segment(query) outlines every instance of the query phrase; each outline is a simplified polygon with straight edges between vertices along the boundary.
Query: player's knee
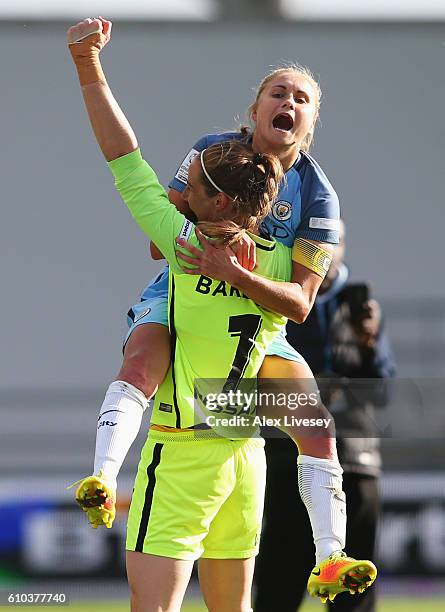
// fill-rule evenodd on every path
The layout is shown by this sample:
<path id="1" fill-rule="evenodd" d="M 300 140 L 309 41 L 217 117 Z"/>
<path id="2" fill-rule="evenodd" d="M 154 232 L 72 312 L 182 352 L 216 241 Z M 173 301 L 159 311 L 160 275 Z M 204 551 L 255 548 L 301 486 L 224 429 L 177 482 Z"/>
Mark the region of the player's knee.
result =
<path id="1" fill-rule="evenodd" d="M 167 373 L 170 363 L 170 350 L 168 328 L 162 325 L 153 324 L 138 326 L 130 336 L 125 346 L 123 363 L 117 378 L 131 384 L 140 390 L 149 398 L 153 396 Z"/>
<path id="2" fill-rule="evenodd" d="M 140 607 L 140 603 L 135 593 L 134 594 L 132 590 L 129 592 L 131 593 L 130 598 L 131 612 L 139 612 Z"/>
<path id="3" fill-rule="evenodd" d="M 220 589 L 215 588 L 211 589 L 206 589 L 204 596 L 206 606 L 209 612 L 252 612 L 251 601 L 251 596 L 250 589 L 239 589 L 235 588 L 233 592 L 229 595 Z"/>
<path id="4" fill-rule="evenodd" d="M 285 425 L 281 428 L 294 442 L 297 446 L 300 454 L 302 454 L 327 459 L 337 459 L 335 423 L 331 414 L 320 401 L 310 407 L 300 408 L 290 417 L 285 420 Z"/>
<path id="5" fill-rule="evenodd" d="M 131 612 L 180 612 L 180 603 L 177 601 L 166 596 L 159 595 L 157 592 L 153 592 L 149 589 L 145 588 L 138 589 L 130 584 L 130 590 Z"/>
<path id="6" fill-rule="evenodd" d="M 155 394 L 159 385 L 163 381 L 158 381 L 147 363 L 147 359 L 142 355 L 133 354 L 132 356 L 125 357 L 121 368 L 117 376 L 117 380 L 122 380 L 132 385 L 142 392 L 149 399 Z"/>
<path id="7" fill-rule="evenodd" d="M 313 417 L 319 424 L 317 427 L 324 437 L 328 437 L 335 438 L 335 423 L 334 419 L 332 415 L 326 407 L 319 401 L 313 408 Z"/>
<path id="8" fill-rule="evenodd" d="M 139 589 L 133 584 L 129 581 L 130 591 L 131 612 L 156 612 L 160 609 L 153 600 L 150 596 L 151 594 L 143 590 L 145 589 Z"/>
<path id="9" fill-rule="evenodd" d="M 138 612 L 139 609 L 141 604 L 141 595 L 138 595 L 138 592 L 131 580 L 129 579 L 130 596 L 131 608 L 131 612 Z"/>
<path id="10" fill-rule="evenodd" d="M 321 402 L 316 406 L 312 417 L 318 425 L 310 428 L 311 432 L 304 432 L 306 435 L 300 435 L 297 443 L 300 454 L 312 456 L 324 459 L 337 460 L 336 433 L 334 420 L 331 414 Z"/>

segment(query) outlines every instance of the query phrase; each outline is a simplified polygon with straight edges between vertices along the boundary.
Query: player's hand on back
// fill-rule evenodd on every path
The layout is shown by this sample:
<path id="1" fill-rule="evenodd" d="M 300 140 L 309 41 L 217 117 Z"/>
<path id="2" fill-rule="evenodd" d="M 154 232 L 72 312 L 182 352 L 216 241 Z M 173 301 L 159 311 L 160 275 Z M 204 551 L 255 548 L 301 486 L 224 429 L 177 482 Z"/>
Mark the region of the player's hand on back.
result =
<path id="1" fill-rule="evenodd" d="M 246 233 L 237 242 L 232 248 L 235 254 L 240 265 L 248 271 L 252 271 L 256 266 L 256 245 L 253 239 Z"/>
<path id="2" fill-rule="evenodd" d="M 189 254 L 176 250 L 176 255 L 179 260 L 188 264 L 187 266 L 181 265 L 184 273 L 194 275 L 201 274 L 217 280 L 228 282 L 232 286 L 236 285 L 237 274 L 241 267 L 233 250 L 229 247 L 222 248 L 214 246 L 202 233 L 199 228 L 195 228 L 195 232 L 201 245 L 202 251 L 181 238 L 176 238 L 176 243 L 184 251 L 188 252 Z"/>

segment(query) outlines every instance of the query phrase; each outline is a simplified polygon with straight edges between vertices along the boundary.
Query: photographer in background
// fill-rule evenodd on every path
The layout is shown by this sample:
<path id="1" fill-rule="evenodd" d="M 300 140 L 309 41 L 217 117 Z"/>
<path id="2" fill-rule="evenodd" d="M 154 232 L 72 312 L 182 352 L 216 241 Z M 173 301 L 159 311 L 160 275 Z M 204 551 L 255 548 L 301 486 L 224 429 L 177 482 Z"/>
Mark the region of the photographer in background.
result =
<path id="1" fill-rule="evenodd" d="M 387 385 L 385 380 L 394 376 L 395 366 L 388 340 L 384 331 L 380 305 L 371 297 L 367 284 L 347 284 L 348 270 L 344 263 L 344 224 L 342 224 L 340 242 L 336 248 L 331 267 L 320 289 L 313 308 L 305 322 L 299 325 L 289 322 L 287 330 L 289 342 L 302 353 L 318 380 L 323 401 L 335 418 L 339 459 L 344 471 L 343 484 L 347 502 L 347 529 L 346 550 L 356 558 L 373 558 L 375 553 L 375 539 L 379 508 L 378 478 L 381 466 L 378 433 L 373 416 L 375 407 L 384 406 L 387 400 Z M 266 442 L 268 471 L 263 534 L 255 573 L 256 591 L 255 612 L 269 612 L 275 608 L 283 612 L 295 612 L 304 598 L 307 580 L 313 565 L 314 547 L 310 523 L 305 507 L 296 493 L 295 466 L 297 454 L 294 446 L 288 439 L 270 438 Z M 329 606 L 332 611 L 376 612 L 376 591 L 372 588 L 353 598 L 341 593 Z M 279 563 L 285 549 L 287 553 L 287 563 Z M 381 379 L 372 381 L 352 381 L 347 379 Z M 298 530 L 290 531 L 292 525 L 299 525 Z"/>

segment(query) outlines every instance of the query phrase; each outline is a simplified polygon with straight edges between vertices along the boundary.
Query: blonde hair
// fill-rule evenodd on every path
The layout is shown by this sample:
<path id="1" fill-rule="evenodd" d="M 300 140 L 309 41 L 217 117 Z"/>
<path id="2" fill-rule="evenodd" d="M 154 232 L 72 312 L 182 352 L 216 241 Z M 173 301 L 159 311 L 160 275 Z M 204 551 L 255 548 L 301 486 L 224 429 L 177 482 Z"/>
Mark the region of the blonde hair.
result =
<path id="1" fill-rule="evenodd" d="M 252 114 L 258 102 L 260 97 L 268 83 L 276 77 L 285 74 L 289 72 L 293 72 L 304 77 L 310 84 L 313 88 L 316 95 L 315 102 L 315 122 L 318 118 L 322 92 L 319 84 L 310 70 L 304 66 L 294 62 L 284 63 L 267 73 L 258 86 L 256 90 L 255 100 L 248 108 L 248 117 L 252 122 Z M 304 138 L 300 148 L 304 151 L 308 151 L 313 141 L 313 130 L 311 130 Z M 247 136 L 250 130 L 247 126 L 241 126 L 241 132 Z"/>
<path id="2" fill-rule="evenodd" d="M 232 216 L 230 220 L 207 221 L 198 223 L 201 230 L 208 236 L 216 239 L 218 243 L 229 247 L 240 239 L 246 230 L 253 231 L 258 227 L 259 222 L 267 216 L 271 210 L 272 205 L 278 194 L 281 181 L 284 175 L 282 166 L 280 161 L 275 155 L 254 153 L 250 146 L 237 140 L 230 140 L 215 144 L 206 149 L 202 154 L 206 170 L 214 184 L 208 180 L 204 173 L 201 174 L 201 180 L 209 197 L 215 196 L 218 192 L 215 185 L 232 200 Z"/>

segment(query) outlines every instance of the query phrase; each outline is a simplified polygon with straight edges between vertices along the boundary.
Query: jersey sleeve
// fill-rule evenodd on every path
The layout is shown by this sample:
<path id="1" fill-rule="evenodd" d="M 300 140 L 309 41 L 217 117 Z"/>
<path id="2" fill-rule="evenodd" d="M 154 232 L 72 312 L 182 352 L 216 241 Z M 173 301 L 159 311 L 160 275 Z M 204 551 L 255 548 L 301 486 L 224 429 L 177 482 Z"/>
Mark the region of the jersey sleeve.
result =
<path id="1" fill-rule="evenodd" d="M 315 241 L 338 244 L 339 240 L 339 229 L 340 209 L 338 196 L 324 173 L 318 165 L 312 160 L 312 162 L 306 169 L 302 186 L 301 191 L 302 206 L 301 211 L 301 220 L 295 238 L 303 238 Z"/>
<path id="2" fill-rule="evenodd" d="M 185 189 L 187 184 L 189 167 L 194 158 L 208 147 L 208 135 L 207 135 L 200 138 L 189 151 L 178 168 L 173 178 L 170 182 L 168 186 L 182 193 Z"/>
<path id="3" fill-rule="evenodd" d="M 143 159 L 139 149 L 131 153 L 112 161 L 108 164 L 114 176 L 116 187 L 136 222 L 142 230 L 159 247 L 174 272 L 182 272 L 181 268 L 176 257 L 176 236 L 188 240 L 191 236 L 195 237 L 194 226 L 170 201 L 154 170 Z"/>

